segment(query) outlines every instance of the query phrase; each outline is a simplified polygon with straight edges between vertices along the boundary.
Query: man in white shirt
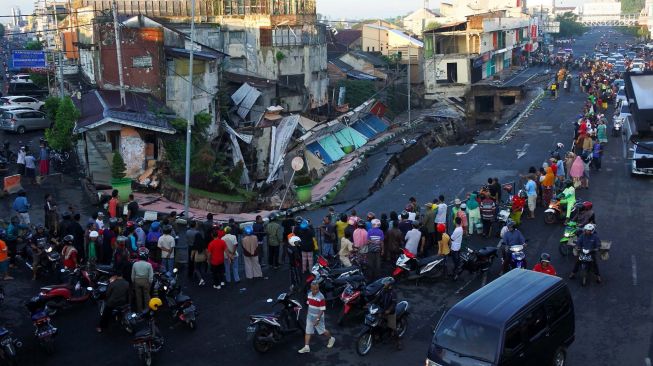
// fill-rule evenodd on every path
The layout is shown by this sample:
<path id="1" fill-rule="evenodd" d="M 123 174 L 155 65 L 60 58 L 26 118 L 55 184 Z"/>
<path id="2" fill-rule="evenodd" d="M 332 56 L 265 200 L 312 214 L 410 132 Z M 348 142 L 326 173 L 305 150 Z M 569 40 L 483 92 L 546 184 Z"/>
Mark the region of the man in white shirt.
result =
<path id="1" fill-rule="evenodd" d="M 444 201 L 445 201 L 445 197 L 441 194 L 438 199 L 436 216 L 435 219 L 436 224 L 444 224 L 446 227 L 447 221 L 447 216 L 448 207 Z"/>
<path id="2" fill-rule="evenodd" d="M 406 243 L 405 248 L 413 254 L 417 255 L 418 250 L 421 239 L 421 233 L 419 229 L 419 221 L 413 221 L 413 228 L 406 233 L 405 238 Z"/>
<path id="3" fill-rule="evenodd" d="M 174 256 L 175 238 L 171 235 L 172 231 L 172 226 L 166 224 L 163 228 L 163 234 L 159 237 L 157 246 L 161 251 L 162 264 L 164 271 L 171 272 L 173 271 L 174 263 Z"/>
<path id="4" fill-rule="evenodd" d="M 450 254 L 453 260 L 454 264 L 454 270 L 453 272 L 454 276 L 454 280 L 457 279 L 459 269 L 460 261 L 460 251 L 464 232 L 461 225 L 462 221 L 460 217 L 456 217 L 454 220 L 456 226 L 453 232 L 450 237 L 451 241 L 451 250 Z"/>

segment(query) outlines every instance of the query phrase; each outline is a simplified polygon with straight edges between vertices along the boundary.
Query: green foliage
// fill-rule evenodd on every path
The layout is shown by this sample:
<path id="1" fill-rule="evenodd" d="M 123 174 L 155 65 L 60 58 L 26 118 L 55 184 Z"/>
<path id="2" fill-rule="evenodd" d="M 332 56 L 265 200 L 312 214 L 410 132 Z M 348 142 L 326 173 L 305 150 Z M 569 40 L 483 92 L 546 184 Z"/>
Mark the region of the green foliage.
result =
<path id="1" fill-rule="evenodd" d="M 200 143 L 206 141 L 206 136 L 207 128 L 210 126 L 212 117 L 207 113 L 203 112 L 195 115 L 194 118 L 194 124 L 191 130 L 191 137 L 194 143 Z M 171 125 L 176 129 L 178 133 L 184 136 L 186 136 L 187 120 L 182 118 L 177 118 L 170 121 Z"/>
<path id="2" fill-rule="evenodd" d="M 356 107 L 363 103 L 372 97 L 376 92 L 374 82 L 365 80 L 341 80 L 339 83 L 339 87 L 346 87 L 345 103 L 348 103 L 351 107 Z"/>
<path id="3" fill-rule="evenodd" d="M 638 15 L 645 5 L 645 0 L 622 0 L 621 3 L 621 10 L 623 14 L 633 14 L 637 13 Z"/>
<path id="4" fill-rule="evenodd" d="M 34 83 L 36 85 L 40 87 L 41 88 L 47 88 L 48 84 L 47 79 L 47 75 L 42 74 L 30 73 L 30 78 Z"/>
<path id="5" fill-rule="evenodd" d="M 111 174 L 112 178 L 116 179 L 120 179 L 125 177 L 125 173 L 126 167 L 125 163 L 120 153 L 116 152 L 113 156 L 111 170 Z"/>
<path id="6" fill-rule="evenodd" d="M 425 30 L 426 31 L 436 29 L 440 27 L 441 25 L 440 23 L 436 22 L 430 22 L 426 25 Z"/>
<path id="7" fill-rule="evenodd" d="M 77 120 L 79 119 L 80 115 L 79 111 L 75 107 L 70 97 L 65 97 L 60 103 L 57 109 L 55 120 L 53 128 L 46 129 L 45 133 L 45 137 L 49 145 L 54 149 L 64 151 L 70 151 L 73 146 L 73 129 Z"/>
<path id="8" fill-rule="evenodd" d="M 560 22 L 560 29 L 559 36 L 565 38 L 581 35 L 586 31 L 586 27 L 577 21 L 578 20 L 578 16 L 570 12 L 565 13 L 557 16 L 555 20 Z"/>
<path id="9" fill-rule="evenodd" d="M 25 44 L 24 49 L 29 50 L 42 50 L 43 48 L 43 44 L 39 41 L 29 41 Z"/>
<path id="10" fill-rule="evenodd" d="M 276 60 L 276 61 L 280 63 L 282 61 L 286 58 L 285 54 L 280 51 L 277 51 L 275 56 Z"/>
<path id="11" fill-rule="evenodd" d="M 45 104 L 44 106 L 45 112 L 51 121 L 55 121 L 56 117 L 57 111 L 59 107 L 61 100 L 60 98 L 52 96 L 50 96 L 45 100 Z"/>

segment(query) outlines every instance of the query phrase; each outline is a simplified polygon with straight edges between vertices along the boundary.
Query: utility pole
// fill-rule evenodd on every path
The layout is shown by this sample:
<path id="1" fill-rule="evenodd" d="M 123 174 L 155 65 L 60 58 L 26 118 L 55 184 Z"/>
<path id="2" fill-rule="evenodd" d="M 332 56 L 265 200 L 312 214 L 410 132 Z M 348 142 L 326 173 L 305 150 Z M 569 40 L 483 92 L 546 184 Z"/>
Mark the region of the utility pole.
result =
<path id="1" fill-rule="evenodd" d="M 187 122 L 186 141 L 185 171 L 184 202 L 184 215 L 187 221 L 190 216 L 189 213 L 189 195 L 190 173 L 191 140 L 191 130 L 194 122 L 193 101 L 193 93 L 194 89 L 193 80 L 194 45 L 195 13 L 195 0 L 192 0 L 191 5 L 191 19 L 190 42 L 189 71 L 189 105 Z"/>
<path id="2" fill-rule="evenodd" d="M 58 52 L 59 70 L 60 94 L 60 98 L 64 98 L 65 91 L 64 88 L 63 60 L 62 54 L 63 50 L 59 48 Z M 53 5 L 53 11 L 52 9 L 53 16 L 53 20 L 56 31 L 57 37 L 61 43 L 63 49 L 63 41 L 60 36 L 59 30 L 58 29 L 58 25 L 56 13 L 56 6 Z M 55 39 L 55 48 L 57 43 Z M 46 12 L 47 10 L 47 2 L 46 4 Z"/>
<path id="3" fill-rule="evenodd" d="M 408 94 L 407 92 L 408 98 L 408 123 L 410 124 L 412 123 L 411 112 L 411 64 L 410 43 L 409 43 L 407 48 L 408 56 L 408 65 L 407 72 L 408 70 L 407 80 Z"/>
<path id="4" fill-rule="evenodd" d="M 64 98 L 65 92 L 64 87 L 64 83 L 63 64 L 63 60 L 62 51 L 59 51 L 59 67 L 60 87 L 60 98 Z"/>
<path id="5" fill-rule="evenodd" d="M 126 103 L 125 89 L 123 77 L 122 53 L 121 49 L 121 45 L 118 20 L 117 17 L 117 5 L 115 0 L 112 3 L 112 10 L 114 21 L 114 30 L 116 46 L 117 59 L 118 71 L 120 90 L 120 100 L 121 106 L 124 106 Z"/>

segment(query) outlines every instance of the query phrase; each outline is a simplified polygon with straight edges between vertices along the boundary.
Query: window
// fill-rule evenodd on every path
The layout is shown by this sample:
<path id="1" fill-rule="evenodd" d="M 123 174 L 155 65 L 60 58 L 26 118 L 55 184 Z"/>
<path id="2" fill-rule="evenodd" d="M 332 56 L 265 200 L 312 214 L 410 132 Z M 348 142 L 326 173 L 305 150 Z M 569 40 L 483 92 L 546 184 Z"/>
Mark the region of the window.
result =
<path id="1" fill-rule="evenodd" d="M 439 346 L 452 350 L 453 352 L 465 354 L 477 359 L 489 362 L 494 362 L 496 358 L 497 347 L 497 343 L 500 338 L 498 329 L 450 314 L 443 319 L 436 330 L 433 340 Z"/>
<path id="2" fill-rule="evenodd" d="M 230 43 L 234 43 L 238 44 L 245 43 L 246 37 L 245 32 L 243 31 L 233 31 L 229 32 L 229 37 Z"/>
<path id="3" fill-rule="evenodd" d="M 263 47 L 268 47 L 272 46 L 272 32 L 271 28 L 262 28 L 264 27 L 260 28 L 260 46 Z"/>
<path id="4" fill-rule="evenodd" d="M 210 61 L 209 64 L 209 72 L 212 73 L 216 72 L 216 66 L 217 62 L 215 61 Z"/>
<path id="5" fill-rule="evenodd" d="M 23 97 L 19 98 L 15 98 L 13 101 L 17 103 L 30 103 L 34 102 L 34 100 L 28 97 Z"/>
<path id="6" fill-rule="evenodd" d="M 301 28 L 297 28 L 293 29 L 289 27 L 281 27 L 273 30 L 273 42 L 275 46 L 287 46 L 302 45 L 302 32 Z"/>
<path id="7" fill-rule="evenodd" d="M 538 337 L 547 327 L 547 319 L 546 314 L 543 307 L 539 306 L 529 314 L 528 314 L 524 320 L 524 327 L 526 339 L 532 341 Z"/>
<path id="8" fill-rule="evenodd" d="M 507 356 L 513 353 L 518 351 L 523 346 L 522 337 L 522 329 L 520 324 L 515 324 L 506 331 L 504 343 L 504 353 Z"/>
<path id="9" fill-rule="evenodd" d="M 547 315 L 550 324 L 554 324 L 565 316 L 570 312 L 571 308 L 570 304 L 569 297 L 567 290 L 562 289 L 555 293 L 547 300 L 545 304 L 545 308 Z"/>

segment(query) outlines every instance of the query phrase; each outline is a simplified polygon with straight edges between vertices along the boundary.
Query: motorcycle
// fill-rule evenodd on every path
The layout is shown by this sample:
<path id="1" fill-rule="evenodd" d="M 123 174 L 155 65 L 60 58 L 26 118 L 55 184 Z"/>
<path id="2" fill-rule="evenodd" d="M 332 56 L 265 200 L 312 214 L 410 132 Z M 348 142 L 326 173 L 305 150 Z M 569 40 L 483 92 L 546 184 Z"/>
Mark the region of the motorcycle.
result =
<path id="1" fill-rule="evenodd" d="M 131 310 L 131 306 L 128 304 L 112 309 L 112 318 L 116 320 L 127 333 L 132 334 L 135 323 L 134 314 Z M 99 314 L 101 317 L 106 309 L 106 294 L 108 286 L 108 282 L 98 282 L 96 288 L 92 292 L 92 296 L 98 303 Z"/>
<path id="2" fill-rule="evenodd" d="M 593 258 L 591 252 L 591 250 L 587 249 L 581 249 L 579 253 L 578 258 L 580 262 L 580 271 L 581 285 L 586 286 L 590 272 L 592 271 L 592 266 Z"/>
<path id="3" fill-rule="evenodd" d="M 563 256 L 568 256 L 573 249 L 575 252 L 577 237 L 582 233 L 582 229 L 578 228 L 576 221 L 570 221 L 566 226 L 564 231 L 563 236 L 560 240 L 559 251 Z"/>
<path id="4" fill-rule="evenodd" d="M 142 361 L 144 365 L 150 366 L 153 362 L 153 354 L 159 352 L 162 348 L 164 343 L 164 339 L 161 335 L 155 321 L 154 312 L 149 309 L 140 314 L 132 313 L 129 317 L 135 322 L 144 320 L 147 321 L 147 325 L 140 330 L 136 332 L 132 341 L 133 345 L 137 352 L 140 360 Z"/>
<path id="5" fill-rule="evenodd" d="M 89 277 L 88 272 L 77 267 L 72 273 L 68 270 L 62 268 L 61 272 L 64 276 L 68 275 L 69 279 L 67 283 L 57 285 L 53 285 L 41 287 L 39 294 L 37 296 L 45 303 L 45 312 L 50 316 L 54 316 L 58 311 L 76 304 L 80 304 L 85 302 L 90 298 L 93 291 L 92 282 Z"/>
<path id="6" fill-rule="evenodd" d="M 526 257 L 524 251 L 525 245 L 513 245 L 508 248 L 510 253 L 509 270 L 517 268 L 527 268 Z"/>
<path id="7" fill-rule="evenodd" d="M 58 331 L 58 329 L 52 325 L 51 320 L 45 309 L 45 304 L 43 298 L 35 296 L 26 304 L 31 316 L 32 321 L 35 329 L 34 334 L 40 346 L 44 349 L 46 353 L 50 354 L 54 353 L 55 349 L 54 341 Z"/>
<path id="8" fill-rule="evenodd" d="M 171 312 L 173 319 L 185 323 L 190 329 L 195 330 L 197 326 L 196 319 L 198 315 L 198 311 L 191 298 L 188 296 L 182 293 L 178 280 L 178 270 L 176 267 L 171 274 L 165 274 L 161 276 L 161 281 L 160 283 L 162 287 L 159 291 L 163 296 L 165 303 Z"/>
<path id="9" fill-rule="evenodd" d="M 301 315 L 302 307 L 300 303 L 292 298 L 286 293 L 281 293 L 278 297 L 274 305 L 281 305 L 282 309 L 271 314 L 250 315 L 250 323 L 246 330 L 248 337 L 248 341 L 252 341 L 254 349 L 260 353 L 265 353 L 269 351 L 273 344 L 280 343 L 285 337 L 297 332 L 303 334 L 305 330 L 305 320 Z M 273 299 L 268 299 L 267 302 L 272 303 Z"/>
<path id="10" fill-rule="evenodd" d="M 366 285 L 364 281 L 356 282 L 352 282 L 347 285 L 340 296 L 341 301 L 343 302 L 343 308 L 339 316 L 337 323 L 338 325 L 342 325 L 349 314 L 355 309 L 365 309 L 370 304 L 374 302 L 383 288 L 382 281 L 383 277 L 367 285 Z"/>
<path id="11" fill-rule="evenodd" d="M 61 152 L 54 150 L 50 150 L 49 158 L 55 170 L 62 172 L 66 170 L 70 156 L 69 152 Z"/>
<path id="12" fill-rule="evenodd" d="M 564 222 L 566 218 L 566 211 L 565 207 L 555 195 L 551 199 L 548 207 L 544 213 L 544 220 L 546 224 L 553 224 L 559 221 Z M 577 200 L 574 206 L 571 211 L 570 218 L 572 218 L 582 209 L 583 205 L 583 201 Z"/>
<path id="13" fill-rule="evenodd" d="M 396 267 L 392 273 L 392 277 L 397 278 L 405 274 L 408 280 L 418 280 L 422 278 L 435 279 L 443 276 L 446 271 L 445 264 L 445 257 L 437 255 L 419 259 L 413 254 L 411 252 L 404 248 L 402 253 L 396 261 Z"/>
<path id="14" fill-rule="evenodd" d="M 0 327 L 0 360 L 2 360 L 4 364 L 9 365 L 18 365 L 17 356 L 17 348 L 22 347 L 22 343 L 16 338 L 12 335 L 14 334 L 4 327 Z"/>
<path id="15" fill-rule="evenodd" d="M 623 120 L 621 119 L 614 119 L 613 124 L 612 132 L 612 136 L 616 137 L 621 135 L 623 132 Z"/>
<path id="16" fill-rule="evenodd" d="M 318 257 L 318 261 L 313 267 L 310 274 L 306 278 L 303 291 L 304 297 L 308 292 L 313 281 L 317 281 L 320 286 L 320 290 L 323 294 L 327 302 L 333 301 L 339 298 L 342 292 L 348 283 L 364 281 L 365 279 L 359 267 L 345 267 L 334 269 L 328 268 L 328 262 L 322 257 Z"/>
<path id="17" fill-rule="evenodd" d="M 36 239 L 36 245 L 39 249 L 40 253 L 38 254 L 37 271 L 36 275 L 39 277 L 49 278 L 59 274 L 63 266 L 61 255 L 51 241 L 47 241 L 47 238 L 44 237 Z M 31 272 L 33 269 L 33 258 L 34 254 L 29 245 L 26 245 L 22 254 L 20 254 L 21 259 L 24 258 L 24 264 Z"/>
<path id="18" fill-rule="evenodd" d="M 385 321 L 381 313 L 381 310 L 378 305 L 374 304 L 369 306 L 368 312 L 365 317 L 364 326 L 357 336 L 356 345 L 356 351 L 361 356 L 367 355 L 371 350 L 374 343 L 380 342 L 385 338 L 392 336 L 392 330 L 386 326 Z M 396 322 L 396 331 L 399 338 L 403 337 L 407 329 L 409 312 L 408 311 L 409 305 L 407 301 L 401 301 L 395 306 Z"/>
<path id="19" fill-rule="evenodd" d="M 468 247 L 467 250 L 460 251 L 460 267 L 455 275 L 456 277 L 464 271 L 474 274 L 482 274 L 482 287 L 487 283 L 487 274 L 494 260 L 497 256 L 498 249 L 496 247 L 488 246 L 475 251 Z"/>

